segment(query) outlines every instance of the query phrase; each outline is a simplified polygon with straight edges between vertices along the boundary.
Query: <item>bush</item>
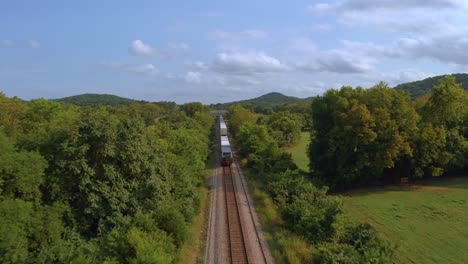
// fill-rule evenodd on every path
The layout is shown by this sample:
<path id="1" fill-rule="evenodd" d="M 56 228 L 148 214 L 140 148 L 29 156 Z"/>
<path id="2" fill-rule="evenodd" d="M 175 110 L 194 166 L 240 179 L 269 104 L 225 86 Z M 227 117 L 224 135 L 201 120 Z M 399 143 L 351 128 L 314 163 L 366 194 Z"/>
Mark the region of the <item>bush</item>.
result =
<path id="1" fill-rule="evenodd" d="M 339 242 L 353 246 L 362 257 L 362 261 L 366 263 L 386 263 L 390 260 L 393 253 L 393 248 L 385 241 L 381 239 L 378 235 L 377 231 L 370 224 L 364 223 L 353 225 L 353 226 L 346 227 L 345 232 L 341 238 Z"/>
<path id="2" fill-rule="evenodd" d="M 313 263 L 322 264 L 357 264 L 362 263 L 361 258 L 359 254 L 351 245 L 343 244 L 330 243 L 326 243 L 320 245 L 317 250 L 313 251 Z"/>

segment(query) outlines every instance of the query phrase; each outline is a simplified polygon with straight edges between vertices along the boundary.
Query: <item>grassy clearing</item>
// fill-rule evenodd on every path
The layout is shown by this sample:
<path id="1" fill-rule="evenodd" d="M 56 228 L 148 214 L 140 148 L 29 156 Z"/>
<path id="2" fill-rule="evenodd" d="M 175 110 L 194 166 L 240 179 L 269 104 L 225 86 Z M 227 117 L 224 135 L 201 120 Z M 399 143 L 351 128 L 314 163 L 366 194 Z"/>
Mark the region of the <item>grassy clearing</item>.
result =
<path id="1" fill-rule="evenodd" d="M 307 149 L 309 145 L 310 141 L 310 132 L 302 132 L 300 141 L 295 145 L 284 149 L 288 152 L 292 154 L 292 157 L 297 166 L 302 170 L 308 172 L 309 170 L 309 160 L 307 154 Z"/>
<path id="2" fill-rule="evenodd" d="M 397 246 L 394 263 L 468 263 L 468 177 L 460 178 L 436 179 L 423 185 L 403 186 L 395 186 L 380 188 L 366 189 L 353 191 L 344 195 L 346 215 L 353 219 L 369 222 L 393 243 Z"/>

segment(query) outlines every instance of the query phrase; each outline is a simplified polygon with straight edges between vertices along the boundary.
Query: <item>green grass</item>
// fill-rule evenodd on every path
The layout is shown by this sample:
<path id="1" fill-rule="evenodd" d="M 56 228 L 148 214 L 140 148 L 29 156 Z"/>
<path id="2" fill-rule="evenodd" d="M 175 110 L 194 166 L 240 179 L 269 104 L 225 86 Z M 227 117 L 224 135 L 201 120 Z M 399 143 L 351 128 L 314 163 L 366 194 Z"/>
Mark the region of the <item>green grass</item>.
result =
<path id="1" fill-rule="evenodd" d="M 368 222 L 378 229 L 383 236 L 397 246 L 394 263 L 468 263 L 468 177 L 460 178 L 436 179 L 423 185 L 401 186 L 356 190 L 344 195 L 345 214 L 355 220 Z"/>
<path id="2" fill-rule="evenodd" d="M 299 168 L 300 169 L 307 172 L 309 171 L 309 159 L 307 155 L 307 149 L 309 145 L 310 141 L 310 132 L 302 132 L 300 141 L 295 145 L 290 147 L 284 148 L 287 152 L 292 154 L 293 161 L 294 161 Z"/>

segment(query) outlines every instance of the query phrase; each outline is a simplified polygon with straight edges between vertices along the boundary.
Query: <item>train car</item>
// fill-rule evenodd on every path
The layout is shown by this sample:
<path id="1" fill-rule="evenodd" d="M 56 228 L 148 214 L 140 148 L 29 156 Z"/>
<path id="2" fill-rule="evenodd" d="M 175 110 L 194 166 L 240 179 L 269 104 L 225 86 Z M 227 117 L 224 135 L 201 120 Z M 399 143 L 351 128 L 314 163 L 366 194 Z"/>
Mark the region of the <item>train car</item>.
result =
<path id="1" fill-rule="evenodd" d="M 227 136 L 227 127 L 224 121 L 223 121 L 221 122 L 220 123 L 220 132 L 221 136 Z"/>
<path id="2" fill-rule="evenodd" d="M 221 136 L 221 146 L 230 146 L 229 140 L 227 136 Z"/>
<path id="3" fill-rule="evenodd" d="M 232 155 L 232 151 L 230 146 L 221 146 L 221 165 L 225 167 L 230 167 L 233 161 Z"/>
<path id="4" fill-rule="evenodd" d="M 219 117 L 220 125 L 220 135 L 221 165 L 225 167 L 230 167 L 233 161 L 233 157 L 231 148 L 229 140 L 227 134 L 227 127 L 222 116 Z"/>

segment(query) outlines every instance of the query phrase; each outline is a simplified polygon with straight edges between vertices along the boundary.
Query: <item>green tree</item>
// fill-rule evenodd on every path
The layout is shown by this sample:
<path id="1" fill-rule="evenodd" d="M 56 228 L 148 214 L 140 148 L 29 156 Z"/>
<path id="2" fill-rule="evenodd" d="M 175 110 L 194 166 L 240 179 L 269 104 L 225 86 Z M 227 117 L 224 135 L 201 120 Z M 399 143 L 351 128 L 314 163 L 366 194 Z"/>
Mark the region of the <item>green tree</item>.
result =
<path id="1" fill-rule="evenodd" d="M 365 183 L 380 179 L 385 176 L 398 178 L 409 169 L 409 161 L 413 154 L 412 139 L 418 131 L 417 123 L 419 118 L 407 95 L 393 90 L 384 83 L 380 83 L 366 91 L 360 88 L 343 87 L 339 91 L 333 90 L 328 91 L 323 97 L 316 98 L 312 104 L 312 118 L 314 122 L 313 129 L 311 133 L 312 143 L 309 149 L 309 156 L 311 160 L 311 170 L 332 187 L 341 189 L 350 184 Z"/>

